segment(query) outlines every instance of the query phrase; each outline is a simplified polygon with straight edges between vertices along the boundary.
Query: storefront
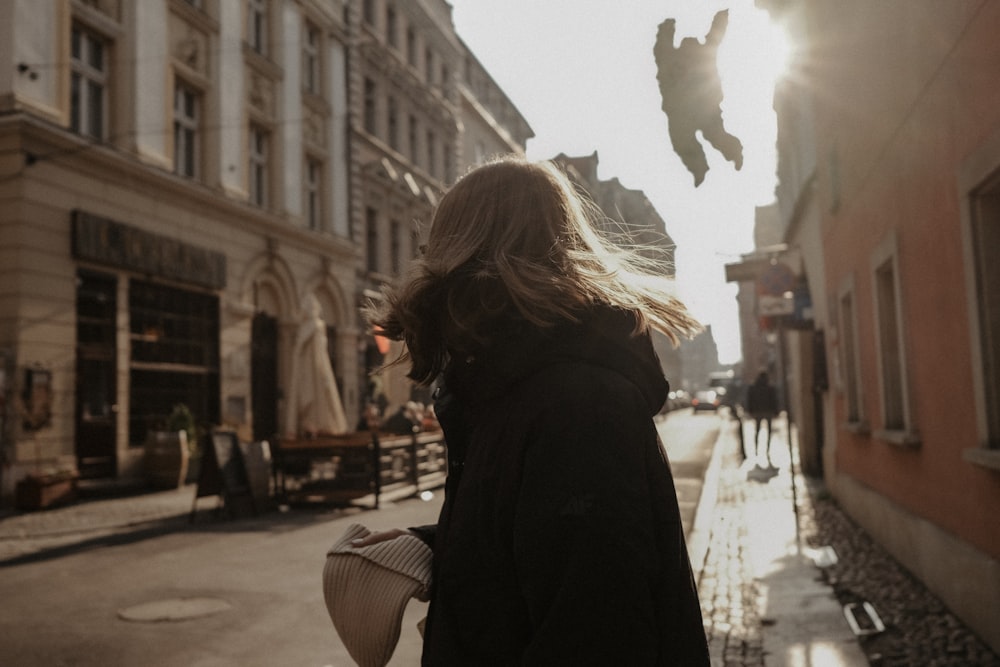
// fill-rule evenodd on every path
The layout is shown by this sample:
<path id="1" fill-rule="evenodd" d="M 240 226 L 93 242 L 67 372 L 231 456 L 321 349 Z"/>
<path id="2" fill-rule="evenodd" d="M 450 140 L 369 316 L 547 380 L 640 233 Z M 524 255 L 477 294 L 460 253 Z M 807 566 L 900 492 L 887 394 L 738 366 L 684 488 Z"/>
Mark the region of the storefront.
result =
<path id="1" fill-rule="evenodd" d="M 150 431 L 165 429 L 167 418 L 176 405 L 185 405 L 198 424 L 220 424 L 219 291 L 225 288 L 226 258 L 222 255 L 79 210 L 72 212 L 72 254 L 78 265 L 76 280 L 76 371 L 75 450 L 78 474 L 83 478 L 105 478 L 119 475 L 119 459 L 142 447 Z M 124 413 L 125 438 L 120 438 L 118 413 Z M 119 379 L 124 380 L 126 391 L 120 391 Z M 125 452 L 118 454 L 123 442 Z"/>

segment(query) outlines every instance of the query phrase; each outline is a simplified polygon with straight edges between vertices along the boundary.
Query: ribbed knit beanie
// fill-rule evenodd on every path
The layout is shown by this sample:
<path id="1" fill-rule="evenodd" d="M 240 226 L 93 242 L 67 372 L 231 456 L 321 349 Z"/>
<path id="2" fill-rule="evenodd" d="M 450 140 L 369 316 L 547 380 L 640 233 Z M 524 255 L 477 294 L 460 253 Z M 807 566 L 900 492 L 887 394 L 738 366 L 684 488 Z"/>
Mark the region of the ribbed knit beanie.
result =
<path id="1" fill-rule="evenodd" d="M 369 536 L 370 530 L 358 524 L 352 524 L 328 551 L 323 576 L 325 602 L 333 625 L 351 656 L 360 667 L 384 667 L 389 661 L 398 642 L 403 614 L 410 597 L 427 600 L 431 572 L 432 550 L 416 536 L 406 535 L 361 548 L 352 547 L 352 540 Z"/>

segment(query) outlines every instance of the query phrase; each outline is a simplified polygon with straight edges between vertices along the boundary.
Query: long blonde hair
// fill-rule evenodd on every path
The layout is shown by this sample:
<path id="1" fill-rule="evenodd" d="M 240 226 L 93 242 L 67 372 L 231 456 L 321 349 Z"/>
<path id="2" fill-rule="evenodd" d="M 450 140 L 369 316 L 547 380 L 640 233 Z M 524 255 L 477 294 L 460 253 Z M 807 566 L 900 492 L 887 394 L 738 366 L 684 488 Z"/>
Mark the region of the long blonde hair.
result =
<path id="1" fill-rule="evenodd" d="M 366 314 L 370 323 L 388 337 L 406 342 L 406 353 L 393 363 L 412 360 L 411 378 L 425 385 L 435 379 L 455 353 L 467 353 L 489 345 L 499 326 L 517 319 L 542 329 L 567 321 L 576 321 L 585 310 L 599 304 L 633 312 L 640 331 L 650 327 L 660 330 L 676 344 L 680 336 L 691 336 L 701 328 L 673 293 L 673 282 L 666 274 L 668 268 L 614 245 L 595 231 L 596 206 L 575 190 L 568 178 L 552 162 L 531 162 L 516 156 L 504 156 L 468 172 L 443 196 L 434 214 L 424 255 L 414 263 L 407 280 L 397 287 L 383 289 L 383 302 L 369 305 Z"/>

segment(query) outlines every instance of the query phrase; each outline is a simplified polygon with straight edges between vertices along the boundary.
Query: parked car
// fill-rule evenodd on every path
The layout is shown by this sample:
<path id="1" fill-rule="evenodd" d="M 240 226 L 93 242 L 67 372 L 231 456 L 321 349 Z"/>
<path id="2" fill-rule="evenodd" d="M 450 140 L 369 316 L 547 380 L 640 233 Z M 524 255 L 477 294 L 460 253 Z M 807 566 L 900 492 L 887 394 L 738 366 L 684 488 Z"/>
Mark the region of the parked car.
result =
<path id="1" fill-rule="evenodd" d="M 690 398 L 685 390 L 671 390 L 669 393 L 668 398 L 661 412 L 661 414 L 672 411 L 678 410 L 686 407 L 690 407 Z"/>
<path id="2" fill-rule="evenodd" d="M 720 397 L 716 391 L 712 390 L 700 390 L 695 392 L 694 396 L 691 401 L 694 412 L 705 411 L 717 411 L 721 403 Z"/>

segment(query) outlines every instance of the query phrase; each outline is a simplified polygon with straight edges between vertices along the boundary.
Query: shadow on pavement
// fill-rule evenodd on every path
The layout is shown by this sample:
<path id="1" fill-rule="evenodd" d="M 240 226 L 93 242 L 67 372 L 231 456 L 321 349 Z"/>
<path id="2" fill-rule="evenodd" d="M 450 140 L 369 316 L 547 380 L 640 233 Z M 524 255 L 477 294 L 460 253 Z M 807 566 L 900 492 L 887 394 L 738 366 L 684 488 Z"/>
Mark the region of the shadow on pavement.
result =
<path id="1" fill-rule="evenodd" d="M 192 522 L 191 511 L 128 526 L 91 530 L 81 533 L 29 540 L 25 547 L 31 551 L 0 559 L 0 568 L 36 563 L 65 557 L 95 549 L 129 545 L 175 533 L 209 533 L 213 534 L 259 532 L 286 533 L 347 516 L 364 513 L 366 508 L 317 505 L 294 506 L 285 512 L 276 508 L 257 515 L 250 514 L 233 518 L 226 516 L 225 510 L 214 508 L 198 509 Z"/>

